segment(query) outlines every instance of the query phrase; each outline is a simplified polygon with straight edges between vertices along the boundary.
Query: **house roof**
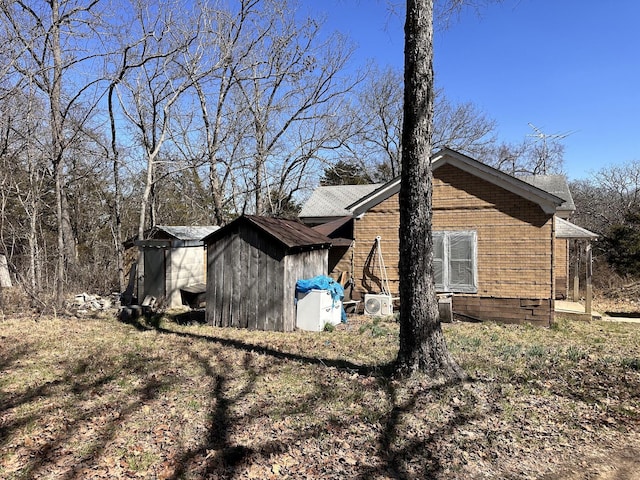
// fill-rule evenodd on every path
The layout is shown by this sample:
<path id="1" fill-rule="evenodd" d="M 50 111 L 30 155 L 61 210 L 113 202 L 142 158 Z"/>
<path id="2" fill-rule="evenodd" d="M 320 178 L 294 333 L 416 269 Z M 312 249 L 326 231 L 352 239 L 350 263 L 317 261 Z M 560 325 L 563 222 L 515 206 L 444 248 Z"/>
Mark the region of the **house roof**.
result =
<path id="1" fill-rule="evenodd" d="M 328 248 L 331 244 L 331 239 L 296 220 L 291 220 L 276 218 L 247 215 L 243 215 L 216 231 L 204 238 L 204 242 L 208 244 L 212 243 L 231 232 L 237 231 L 239 226 L 244 225 L 257 229 L 267 234 L 270 238 L 284 247 L 288 250 L 302 250 L 318 248 Z"/>
<path id="2" fill-rule="evenodd" d="M 448 148 L 444 148 L 432 155 L 432 165 L 433 171 L 446 164 L 452 165 L 536 203 L 548 214 L 556 214 L 561 217 L 565 218 L 576 209 L 566 180 L 563 175 L 540 175 L 517 178 Z M 318 187 L 303 206 L 299 217 L 310 224 L 313 220 L 324 222 L 347 216 L 356 217 L 400 190 L 400 176 L 384 184 L 324 186 Z"/>
<path id="3" fill-rule="evenodd" d="M 450 149 L 444 148 L 431 157 L 433 172 L 444 165 L 451 165 L 538 204 L 547 214 L 555 214 L 558 207 L 564 203 L 563 199 L 536 186 L 480 162 L 472 158 Z M 360 215 L 387 198 L 399 192 L 400 188 L 400 176 L 392 180 L 347 207 L 354 216 Z"/>
<path id="4" fill-rule="evenodd" d="M 324 235 L 329 236 L 354 218 L 349 215 L 331 221 L 323 224 L 311 227 L 316 231 Z"/>
<path id="5" fill-rule="evenodd" d="M 562 218 L 558 217 L 556 220 L 556 237 L 559 238 L 584 239 L 597 239 L 599 235 L 588 230 L 584 228 L 578 226 Z"/>
<path id="6" fill-rule="evenodd" d="M 519 176 L 518 178 L 547 192 L 551 193 L 564 200 L 564 201 L 558 208 L 558 215 L 565 219 L 575 210 L 575 206 L 565 175 L 527 175 L 525 176 Z"/>
<path id="7" fill-rule="evenodd" d="M 321 186 L 316 189 L 302 207 L 299 217 L 307 219 L 317 218 L 320 219 L 328 219 L 338 217 L 351 216 L 351 212 L 347 208 L 348 206 L 382 186 L 382 184 L 369 184 L 365 185 L 349 185 L 327 186 Z"/>
<path id="8" fill-rule="evenodd" d="M 349 238 L 345 238 L 337 236 L 336 233 L 342 227 L 349 222 L 354 220 L 352 216 L 346 216 L 311 228 L 316 231 L 331 238 L 332 243 L 332 247 L 349 247 L 353 242 L 353 240 Z"/>

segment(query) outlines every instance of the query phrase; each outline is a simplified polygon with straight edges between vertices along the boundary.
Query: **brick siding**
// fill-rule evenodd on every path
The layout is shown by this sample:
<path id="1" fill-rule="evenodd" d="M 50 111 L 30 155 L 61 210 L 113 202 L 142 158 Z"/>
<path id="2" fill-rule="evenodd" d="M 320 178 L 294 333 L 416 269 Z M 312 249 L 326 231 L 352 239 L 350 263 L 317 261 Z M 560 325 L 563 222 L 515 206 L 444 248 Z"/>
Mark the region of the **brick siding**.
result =
<path id="1" fill-rule="evenodd" d="M 460 294 L 454 296 L 454 308 L 464 308 L 469 315 L 506 321 L 530 321 L 534 323 L 549 323 L 552 316 L 555 285 L 554 271 L 551 267 L 554 249 L 560 265 L 566 265 L 566 256 L 559 255 L 564 247 L 554 245 L 552 216 L 544 213 L 538 205 L 519 196 L 450 165 L 444 165 L 434 172 L 433 189 L 433 228 L 437 231 L 473 230 L 477 231 L 478 275 L 478 294 Z M 392 295 L 397 297 L 399 288 L 399 239 L 398 232 L 399 212 L 398 195 L 396 194 L 370 209 L 359 219 L 355 219 L 354 232 L 355 242 L 333 271 L 351 266 L 355 282 L 354 297 L 381 291 L 380 268 L 377 255 L 372 255 L 376 236 L 381 236 L 381 248 Z M 524 307 L 520 305 L 521 299 L 529 299 Z"/>

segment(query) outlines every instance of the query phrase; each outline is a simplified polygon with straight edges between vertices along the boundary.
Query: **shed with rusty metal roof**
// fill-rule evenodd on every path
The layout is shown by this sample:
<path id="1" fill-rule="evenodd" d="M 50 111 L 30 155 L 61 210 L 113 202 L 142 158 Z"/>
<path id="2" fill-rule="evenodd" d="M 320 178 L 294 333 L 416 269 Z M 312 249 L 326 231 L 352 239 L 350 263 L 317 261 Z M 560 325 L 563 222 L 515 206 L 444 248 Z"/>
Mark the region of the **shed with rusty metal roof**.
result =
<path id="1" fill-rule="evenodd" d="M 208 323 L 215 326 L 244 328 L 273 331 L 293 331 L 296 325 L 295 287 L 297 280 L 327 274 L 327 262 L 331 239 L 296 220 L 292 220 L 244 215 L 204 238 L 207 249 L 207 271 L 206 316 Z"/>

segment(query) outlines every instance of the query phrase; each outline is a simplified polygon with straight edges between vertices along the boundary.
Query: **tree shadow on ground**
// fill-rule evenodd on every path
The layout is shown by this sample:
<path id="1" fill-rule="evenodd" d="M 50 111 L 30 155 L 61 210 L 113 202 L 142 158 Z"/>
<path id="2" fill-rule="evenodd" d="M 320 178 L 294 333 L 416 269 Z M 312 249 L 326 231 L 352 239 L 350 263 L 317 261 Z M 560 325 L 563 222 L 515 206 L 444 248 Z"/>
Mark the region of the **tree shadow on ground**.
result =
<path id="1" fill-rule="evenodd" d="M 212 343 L 242 351 L 267 355 L 277 359 L 294 361 L 310 365 L 320 365 L 349 371 L 360 375 L 377 377 L 382 376 L 391 376 L 394 370 L 395 364 L 391 363 L 380 365 L 364 365 L 351 362 L 347 360 L 324 358 L 310 356 L 293 353 L 275 349 L 258 344 L 249 343 L 239 340 L 223 338 L 210 335 L 200 335 L 195 333 L 189 332 L 176 331 L 159 326 L 155 327 L 150 326 L 145 328 L 144 324 L 139 323 L 141 330 L 146 329 L 152 329 L 160 333 Z"/>
<path id="2" fill-rule="evenodd" d="M 240 478 L 252 467 L 269 469 L 273 462 L 297 448 L 316 448 L 301 460 L 310 463 L 309 477 L 340 478 L 372 478 L 381 469 L 390 479 L 427 478 L 441 475 L 448 462 L 442 441 L 454 431 L 484 413 L 475 408 L 473 398 L 464 399 L 436 424 L 430 426 L 420 435 L 408 435 L 406 417 L 419 413 L 429 400 L 446 398 L 456 386 L 432 383 L 406 391 L 405 383 L 390 378 L 392 365 L 371 365 L 294 353 L 246 342 L 162 328 L 158 321 L 129 320 L 128 334 L 160 343 L 158 334 L 174 340 L 182 362 L 197 366 L 208 393 L 208 401 L 199 410 L 207 415 L 202 434 L 188 444 L 174 445 L 171 458 L 164 462 L 162 478 Z M 51 475 L 67 480 L 103 475 L 109 479 L 109 469 L 102 470 L 107 453 L 113 455 L 113 444 L 149 406 L 155 407 L 167 389 L 180 388 L 187 379 L 178 366 L 174 374 L 167 373 L 165 351 L 140 349 L 141 342 L 136 341 L 124 356 L 114 357 L 107 348 L 102 353 L 73 356 L 59 367 L 60 372 L 52 381 L 41 381 L 5 397 L 8 402 L 0 407 L 3 417 L 11 408 L 11 420 L 3 423 L 2 447 L 29 423 L 57 422 L 64 410 L 64 424 L 44 431 L 49 435 L 28 449 L 30 456 L 20 470 L 23 479 Z M 267 382 L 288 367 L 295 376 L 298 366 L 315 368 L 305 388 L 289 398 L 280 397 L 277 391 L 271 398 L 260 398 L 256 382 Z M 350 388 L 360 388 L 377 399 L 372 416 L 358 414 L 342 417 L 339 410 L 328 415 L 324 405 L 340 403 Z M 345 463 L 336 452 L 334 442 L 344 438 L 353 443 L 360 456 L 356 464 Z M 270 427 L 272 420 L 304 417 L 306 423 L 300 426 Z M 108 397 L 125 375 L 134 383 L 111 401 Z M 354 438 L 354 424 L 374 435 L 368 445 Z M 238 434 L 267 423 L 256 431 L 267 434 L 254 438 Z M 30 411 L 21 416 L 14 413 L 21 406 L 28 406 Z M 11 360 L 0 355 L 1 364 L 13 369 Z M 28 352 L 15 347 L 15 358 Z M 58 464 L 63 456 L 68 460 L 64 469 Z M 148 470 L 148 476 L 160 476 L 158 471 Z M 80 450 L 76 445 L 79 440 L 85 441 Z M 151 443 L 151 447 L 163 448 L 161 444 Z M 130 476 L 143 471 L 124 473 Z"/>
<path id="3" fill-rule="evenodd" d="M 219 361 L 221 373 L 217 371 L 210 365 L 210 360 L 194 352 L 189 352 L 189 356 L 199 365 L 213 382 L 213 387 L 210 395 L 212 407 L 206 440 L 198 447 L 184 451 L 176 462 L 176 469 L 169 479 L 180 479 L 192 468 L 190 464 L 198 458 L 205 458 L 205 464 L 198 467 L 206 474 L 222 471 L 232 479 L 235 474 L 235 470 L 251 452 L 243 446 L 233 446 L 229 439 L 231 416 L 229 411 L 232 404 L 239 401 L 253 390 L 254 379 L 248 382 L 234 396 L 229 396 L 227 392 L 228 377 L 232 374 L 232 367 L 224 360 Z M 244 368 L 251 371 L 249 361 L 245 359 Z"/>
<path id="4" fill-rule="evenodd" d="M 314 357 L 292 353 L 238 340 L 173 330 L 157 326 L 152 329 L 160 333 L 205 342 L 254 354 L 266 355 L 274 359 L 324 367 L 375 379 L 377 387 L 384 392 L 384 398 L 381 402 L 389 411 L 381 418 L 381 432 L 377 442 L 376 454 L 390 477 L 399 479 L 422 478 L 432 478 L 443 471 L 443 463 L 441 458 L 443 439 L 468 422 L 480 418 L 484 413 L 475 408 L 473 399 L 455 407 L 445 422 L 430 429 L 429 434 L 423 437 L 404 440 L 402 417 L 420 408 L 419 401 L 425 394 L 440 396 L 457 387 L 460 382 L 448 382 L 432 383 L 423 388 L 419 388 L 408 398 L 398 399 L 393 378 L 395 364 L 375 365 L 363 365 L 345 360 Z M 228 380 L 228 367 L 223 375 L 210 369 L 207 359 L 199 358 L 209 378 L 214 379 L 212 421 L 207 442 L 197 449 L 185 452 L 178 463 L 179 467 L 171 478 L 177 479 L 187 470 L 193 461 L 209 451 L 216 452 L 207 458 L 206 474 L 225 472 L 220 478 L 235 478 L 241 466 L 287 451 L 291 444 L 314 436 L 319 433 L 317 429 L 299 434 L 296 438 L 283 441 L 268 441 L 258 447 L 235 446 L 228 443 L 228 430 L 233 421 L 229 416 L 229 407 L 251 392 L 251 384 L 247 384 L 242 390 L 232 397 L 225 396 L 224 388 Z M 378 464 L 375 468 L 361 466 L 352 478 L 366 479 L 376 475 L 380 468 Z M 331 428 L 338 436 L 349 427 L 348 422 L 335 421 Z M 333 395 L 331 389 L 324 385 L 319 385 L 319 391 L 325 396 Z M 318 398 L 315 393 L 301 403 L 318 403 Z M 244 368 L 248 372 L 251 366 L 245 363 Z M 474 382 L 470 378 L 467 383 Z"/>
<path id="5" fill-rule="evenodd" d="M 86 478 L 86 466 L 98 458 L 126 421 L 145 404 L 156 398 L 163 389 L 172 383 L 174 379 L 159 379 L 151 373 L 155 367 L 154 362 L 143 356 L 129 356 L 117 365 L 100 364 L 91 353 L 73 363 L 63 362 L 56 366 L 63 372 L 58 378 L 8 393 L 3 391 L 3 401 L 0 407 L 0 416 L 3 420 L 0 438 L 0 447 L 8 447 L 7 442 L 16 442 L 14 436 L 24 428 L 36 429 L 42 422 L 51 418 L 55 425 L 46 425 L 40 437 L 30 441 L 29 445 L 18 443 L 14 446 L 29 451 L 28 461 L 20 466 L 14 478 L 32 478 L 50 474 L 60 479 L 68 480 Z M 143 379 L 128 398 L 117 406 L 117 416 L 108 415 L 111 407 L 99 401 L 85 404 L 84 400 L 101 395 L 120 375 L 122 371 L 134 372 Z M 91 433 L 87 442 L 83 444 L 81 453 L 63 466 L 55 464 L 80 437 Z M 105 418 L 104 422 L 96 426 L 95 418 Z M 3 370 L 8 363 L 4 358 Z M 40 403 L 45 405 L 34 409 Z"/>
<path id="6" fill-rule="evenodd" d="M 616 312 L 609 311 L 605 312 L 606 317 L 607 316 L 617 318 L 615 317 L 622 318 L 640 318 L 640 312 L 636 311 L 632 312 Z"/>
<path id="7" fill-rule="evenodd" d="M 178 314 L 173 317 L 173 321 L 180 325 L 202 325 L 206 324 L 206 315 L 204 309 L 192 309 L 186 312 Z"/>

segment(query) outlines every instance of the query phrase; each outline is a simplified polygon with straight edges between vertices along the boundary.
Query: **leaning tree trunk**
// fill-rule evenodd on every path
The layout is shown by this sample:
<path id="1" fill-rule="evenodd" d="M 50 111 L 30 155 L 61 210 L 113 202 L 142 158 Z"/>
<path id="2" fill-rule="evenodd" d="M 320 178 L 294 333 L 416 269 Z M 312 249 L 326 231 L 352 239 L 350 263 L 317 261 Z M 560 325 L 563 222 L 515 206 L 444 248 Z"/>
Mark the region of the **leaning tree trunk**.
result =
<path id="1" fill-rule="evenodd" d="M 418 371 L 450 380 L 464 378 L 465 374 L 456 363 L 448 352 L 440 324 L 433 272 L 432 211 L 432 173 L 430 161 L 434 90 L 433 61 L 433 0 L 407 0 L 405 32 L 405 75 L 404 116 L 402 138 L 402 159 L 400 201 L 400 347 L 397 360 L 397 368 L 400 374 L 409 374 Z"/>

